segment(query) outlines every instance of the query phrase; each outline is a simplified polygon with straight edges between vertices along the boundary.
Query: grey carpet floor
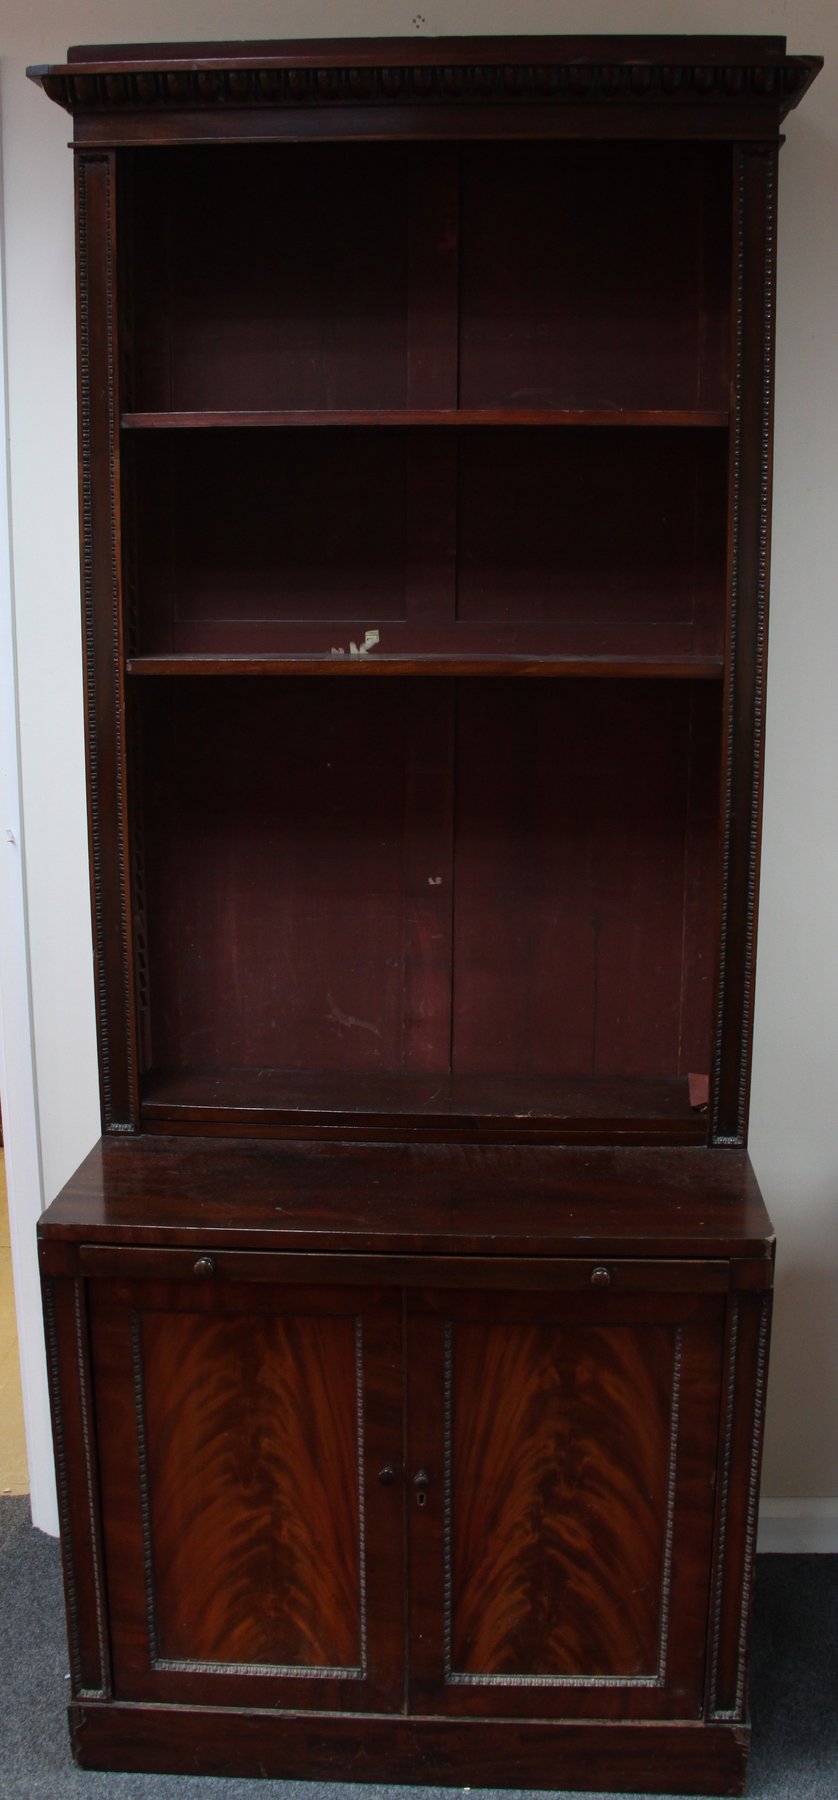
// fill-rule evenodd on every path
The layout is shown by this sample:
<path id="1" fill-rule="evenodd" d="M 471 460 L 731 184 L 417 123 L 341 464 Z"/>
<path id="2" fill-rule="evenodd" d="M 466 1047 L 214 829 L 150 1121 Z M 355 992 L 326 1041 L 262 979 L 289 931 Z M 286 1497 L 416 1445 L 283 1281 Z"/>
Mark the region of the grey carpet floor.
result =
<path id="1" fill-rule="evenodd" d="M 30 1527 L 28 1500 L 5 1498 L 0 1499 L 0 1795 L 3 1800 L 158 1800 L 303 1800 L 383 1800 L 434 1800 L 462 1790 L 323 1784 L 81 1772 L 70 1759 L 64 1713 L 67 1694 L 66 1662 L 58 1545 Z M 754 1735 L 749 1790 L 753 1800 L 838 1800 L 838 1557 L 772 1557 L 759 1558 L 751 1694 Z M 473 1789 L 470 1800 L 484 1800 L 490 1790 Z"/>

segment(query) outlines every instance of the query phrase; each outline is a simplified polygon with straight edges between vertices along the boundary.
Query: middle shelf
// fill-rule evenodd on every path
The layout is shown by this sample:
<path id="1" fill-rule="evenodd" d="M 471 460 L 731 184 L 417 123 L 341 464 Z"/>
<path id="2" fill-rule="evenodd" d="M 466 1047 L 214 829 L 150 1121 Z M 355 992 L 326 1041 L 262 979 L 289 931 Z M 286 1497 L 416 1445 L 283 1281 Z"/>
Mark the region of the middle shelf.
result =
<path id="1" fill-rule="evenodd" d="M 480 649 L 473 641 L 470 649 L 459 646 L 428 652 L 414 648 L 382 656 L 358 651 L 347 656 L 343 652 L 250 654 L 183 653 L 129 657 L 124 665 L 127 676 L 134 678 L 274 676 L 342 676 L 350 679 L 413 676 L 494 677 L 509 676 L 579 679 L 722 681 L 724 670 L 723 657 L 696 654 L 570 655 Z"/>
<path id="2" fill-rule="evenodd" d="M 211 672 L 228 657 L 245 658 L 248 672 L 306 669 L 373 667 L 403 673 L 417 658 L 430 673 L 472 664 L 487 672 L 673 675 L 714 679 L 721 673 L 727 581 L 728 432 L 700 428 L 548 430 L 529 423 L 498 431 L 481 423 L 467 430 L 345 427 L 338 430 L 150 430 L 123 432 L 120 465 L 126 656 L 132 673 Z"/>
<path id="3" fill-rule="evenodd" d="M 677 409 L 536 405 L 525 407 L 413 407 L 337 409 L 212 409 L 123 412 L 120 425 L 127 431 L 219 429 L 410 428 L 541 428 L 564 429 L 583 428 L 722 429 L 730 425 L 728 409 Z"/>

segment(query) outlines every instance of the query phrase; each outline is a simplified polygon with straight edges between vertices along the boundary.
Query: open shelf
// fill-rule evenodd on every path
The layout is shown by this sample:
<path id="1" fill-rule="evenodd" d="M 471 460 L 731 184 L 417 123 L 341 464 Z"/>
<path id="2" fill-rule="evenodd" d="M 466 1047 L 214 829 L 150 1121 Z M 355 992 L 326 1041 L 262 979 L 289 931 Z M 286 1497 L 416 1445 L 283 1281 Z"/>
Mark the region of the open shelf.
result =
<path id="1" fill-rule="evenodd" d="M 727 145 L 626 142 L 454 142 L 226 145 L 124 153 L 120 236 L 132 244 L 121 387 L 126 424 L 238 423 L 330 423 L 381 423 L 401 411 L 404 422 L 462 423 L 479 415 L 536 423 L 531 414 L 550 410 L 569 423 L 606 424 L 619 413 L 642 422 L 724 423 L 730 395 L 729 291 L 731 154 Z"/>
<path id="2" fill-rule="evenodd" d="M 285 410 L 215 410 L 124 412 L 121 418 L 122 429 L 131 430 L 370 428 L 472 428 L 484 426 L 511 428 L 528 426 L 559 429 L 632 427 L 646 429 L 725 429 L 729 424 L 729 409 L 574 408 L 543 405 L 528 407 L 425 408 Z"/>
<path id="3" fill-rule="evenodd" d="M 363 654 L 341 653 L 266 655 L 192 653 L 140 656 L 126 659 L 126 675 L 141 678 L 271 676 L 342 676 L 352 678 L 422 676 L 515 676 L 571 679 L 662 680 L 722 680 L 724 668 L 722 656 L 627 655 L 622 657 L 590 655 L 576 657 L 545 654 L 540 656 L 464 649 L 449 653 L 410 653 L 380 656 L 374 650 Z"/>
<path id="4" fill-rule="evenodd" d="M 319 1075 L 270 1068 L 216 1070 L 186 1069 L 149 1071 L 143 1083 L 143 1114 L 155 1126 L 218 1126 L 246 1135 L 284 1131 L 304 1137 L 312 1131 L 380 1135 L 409 1126 L 412 1137 L 466 1134 L 471 1138 L 559 1137 L 571 1141 L 600 1140 L 604 1128 L 616 1142 L 692 1143 L 706 1140 L 706 1120 L 690 1106 L 687 1078 L 542 1081 L 401 1074 Z"/>
<path id="5" fill-rule="evenodd" d="M 543 144 L 523 141 L 513 145 L 477 144 L 464 147 L 460 166 L 459 401 L 464 407 L 553 403 L 573 407 L 725 407 L 728 403 L 729 184 L 731 159 L 725 147 L 615 143 Z"/>
<path id="6" fill-rule="evenodd" d="M 602 671 L 716 676 L 722 651 L 726 561 L 727 434 L 700 430 L 646 431 L 631 426 L 572 434 L 526 426 L 500 431 L 485 426 L 465 432 L 345 429 L 335 432 L 137 432 L 126 435 L 123 451 L 123 531 L 130 667 L 140 671 L 148 659 L 246 656 L 261 673 L 261 658 L 301 659 L 313 669 L 339 664 L 404 667 L 412 657 L 430 658 L 435 669 L 497 657 L 496 672 L 520 662 L 536 673 L 542 659 L 579 674 L 592 656 Z"/>
<path id="7" fill-rule="evenodd" d="M 650 1141 L 706 1137 L 706 1120 L 689 1106 L 688 1076 L 709 1069 L 718 841 L 719 684 L 703 682 L 545 683 L 432 680 L 355 684 L 294 681 L 283 688 L 232 679 L 220 683 L 138 680 L 129 690 L 130 722 L 143 754 L 133 805 L 145 1119 L 233 1123 L 293 1130 L 296 1119 L 406 1129 L 410 1116 L 441 1130 L 571 1135 L 607 1129 Z"/>

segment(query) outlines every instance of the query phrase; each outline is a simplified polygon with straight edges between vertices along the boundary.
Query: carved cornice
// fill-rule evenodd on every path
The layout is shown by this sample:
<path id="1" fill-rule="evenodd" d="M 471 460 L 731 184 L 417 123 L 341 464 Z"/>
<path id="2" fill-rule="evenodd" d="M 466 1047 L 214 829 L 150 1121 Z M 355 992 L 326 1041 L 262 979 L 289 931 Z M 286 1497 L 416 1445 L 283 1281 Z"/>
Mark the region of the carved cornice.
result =
<path id="1" fill-rule="evenodd" d="M 294 55 L 294 45 L 276 46 L 277 55 L 249 53 L 216 57 L 208 45 L 204 56 L 116 60 L 117 50 L 101 60 L 31 68 L 28 72 L 50 98 L 73 114 L 249 108 L 388 106 L 392 104 L 538 102 L 615 104 L 750 103 L 779 105 L 781 117 L 798 102 L 822 65 L 818 57 L 785 55 L 784 49 L 768 49 L 757 39 L 749 55 L 739 40 L 732 40 L 728 61 L 718 40 L 709 54 L 689 39 L 672 39 L 662 55 L 644 54 L 644 41 L 638 38 L 634 54 L 611 54 L 606 40 L 598 56 L 581 54 L 571 40 L 532 40 L 534 60 L 520 60 L 526 38 L 505 51 L 479 40 L 469 54 L 458 40 L 434 45 L 439 62 L 422 53 L 422 41 L 382 45 L 378 61 L 370 42 L 356 60 L 351 53 L 326 59 L 322 54 Z"/>

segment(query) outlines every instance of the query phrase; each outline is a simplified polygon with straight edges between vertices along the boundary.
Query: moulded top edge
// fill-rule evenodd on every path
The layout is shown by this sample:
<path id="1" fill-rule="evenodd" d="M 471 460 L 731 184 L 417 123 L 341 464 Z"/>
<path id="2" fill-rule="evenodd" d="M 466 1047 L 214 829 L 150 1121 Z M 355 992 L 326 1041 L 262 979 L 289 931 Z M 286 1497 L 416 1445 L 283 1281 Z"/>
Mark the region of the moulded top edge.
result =
<path id="1" fill-rule="evenodd" d="M 534 36 L 458 37 L 257 42 L 96 45 L 72 47 L 65 64 L 31 66 L 27 74 L 70 113 L 246 107 L 387 103 L 521 101 L 665 103 L 728 101 L 779 105 L 781 116 L 797 103 L 822 66 L 822 57 L 786 54 L 786 38 L 754 36 Z"/>
<path id="2" fill-rule="evenodd" d="M 536 56 L 558 61 L 639 60 L 668 61 L 697 55 L 710 60 L 784 60 L 788 42 L 784 36 L 755 34 L 520 34 L 498 35 L 424 35 L 418 36 L 210 41 L 70 46 L 67 53 L 68 65 L 148 62 L 158 66 L 175 61 L 193 63 L 238 61 L 245 67 L 271 60 L 287 64 L 376 61 L 385 57 L 404 64 L 444 61 L 528 62 Z"/>

